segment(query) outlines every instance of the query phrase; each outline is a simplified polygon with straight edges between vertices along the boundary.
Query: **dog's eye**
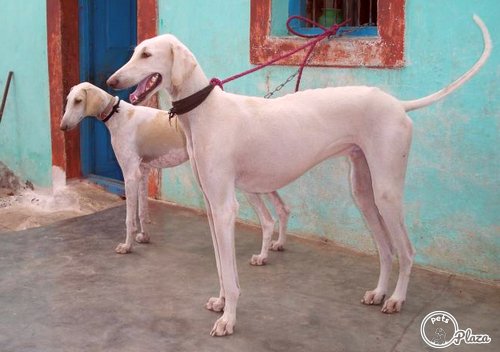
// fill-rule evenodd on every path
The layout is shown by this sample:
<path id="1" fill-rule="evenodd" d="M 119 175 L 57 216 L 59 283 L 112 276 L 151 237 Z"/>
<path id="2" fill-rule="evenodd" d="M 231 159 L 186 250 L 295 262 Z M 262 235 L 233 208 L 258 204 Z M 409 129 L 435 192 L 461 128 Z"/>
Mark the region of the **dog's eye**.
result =
<path id="1" fill-rule="evenodd" d="M 147 58 L 151 56 L 152 54 L 147 52 L 143 52 L 141 55 L 142 58 Z"/>
<path id="2" fill-rule="evenodd" d="M 82 99 L 80 98 L 75 98 L 74 103 L 77 104 L 81 103 L 82 101 Z"/>

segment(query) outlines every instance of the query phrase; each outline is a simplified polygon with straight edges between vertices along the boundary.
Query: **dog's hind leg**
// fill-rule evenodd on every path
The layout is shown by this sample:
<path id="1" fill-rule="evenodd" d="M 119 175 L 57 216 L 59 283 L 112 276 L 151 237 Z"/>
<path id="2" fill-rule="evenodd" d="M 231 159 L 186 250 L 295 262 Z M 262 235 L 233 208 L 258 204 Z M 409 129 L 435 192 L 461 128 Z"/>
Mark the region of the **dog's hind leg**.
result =
<path id="1" fill-rule="evenodd" d="M 411 121 L 408 117 L 396 128 L 380 134 L 378 144 L 369 149 L 365 153 L 371 173 L 375 202 L 393 246 L 397 254 L 399 263 L 399 275 L 395 290 L 389 299 L 384 302 L 381 312 L 388 313 L 399 312 L 405 299 L 415 252 L 408 235 L 404 221 L 403 200 L 404 182 L 411 139 L 412 126 Z"/>
<path id="2" fill-rule="evenodd" d="M 277 241 L 271 241 L 270 249 L 274 251 L 283 251 L 286 240 L 286 235 L 288 220 L 290 212 L 290 208 L 285 204 L 279 195 L 276 191 L 267 194 L 274 206 L 279 220 L 279 233 Z"/>
<path id="3" fill-rule="evenodd" d="M 397 253 L 399 264 L 399 272 L 397 284 L 393 293 L 389 299 L 385 301 L 381 312 L 388 313 L 392 313 L 399 312 L 406 298 L 406 294 L 415 252 L 413 247 L 409 239 L 404 221 L 402 205 L 402 196 L 387 190 L 385 191 L 375 191 L 375 197 L 377 206 L 390 235 L 392 242 Z"/>
<path id="4" fill-rule="evenodd" d="M 147 165 L 141 163 L 140 169 L 141 177 L 140 179 L 138 199 L 138 214 L 140 226 L 141 231 L 137 234 L 135 238 L 136 242 L 141 243 L 148 243 L 150 240 L 149 232 L 146 224 L 150 222 L 148 204 L 148 180 L 150 169 Z"/>
<path id="5" fill-rule="evenodd" d="M 369 168 L 364 154 L 362 150 L 356 147 L 356 149 L 350 153 L 349 157 L 351 162 L 351 185 L 353 198 L 362 214 L 378 249 L 380 266 L 380 273 L 377 286 L 374 290 L 366 291 L 361 302 L 368 305 L 377 304 L 381 304 L 387 293 L 392 264 L 393 250 L 389 235 L 387 233 L 377 207 L 375 203 L 372 186 L 372 181 Z"/>
<path id="6" fill-rule="evenodd" d="M 266 264 L 272 236 L 274 228 L 275 222 L 272 217 L 267 208 L 260 195 L 251 193 L 246 193 L 246 197 L 249 202 L 253 207 L 259 218 L 262 230 L 262 246 L 260 254 L 251 256 L 250 265 L 260 266 Z"/>

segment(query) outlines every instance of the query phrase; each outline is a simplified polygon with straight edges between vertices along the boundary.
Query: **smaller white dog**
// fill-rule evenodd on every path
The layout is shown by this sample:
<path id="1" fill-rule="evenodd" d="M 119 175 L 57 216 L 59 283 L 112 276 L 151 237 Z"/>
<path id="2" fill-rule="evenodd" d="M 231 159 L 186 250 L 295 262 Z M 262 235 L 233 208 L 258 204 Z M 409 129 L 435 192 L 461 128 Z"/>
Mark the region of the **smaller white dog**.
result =
<path id="1" fill-rule="evenodd" d="M 132 248 L 132 235 L 138 231 L 136 220 L 138 215 L 140 224 L 140 231 L 134 239 L 141 244 L 149 242 L 150 237 L 146 227 L 148 221 L 147 190 L 148 175 L 151 168 L 167 168 L 179 165 L 188 160 L 188 155 L 186 149 L 186 140 L 184 134 L 176 122 L 170 124 L 167 112 L 143 106 L 135 106 L 120 100 L 88 82 L 84 82 L 73 87 L 68 95 L 66 109 L 60 125 L 61 130 L 67 131 L 76 127 L 85 116 L 94 116 L 105 123 L 111 134 L 111 143 L 117 159 L 124 175 L 126 199 L 126 241 L 117 245 L 116 252 L 123 254 L 131 252 Z M 285 242 L 285 235 L 288 217 L 290 211 L 275 191 L 267 195 L 275 207 L 279 220 L 279 236 L 277 241 L 271 242 L 272 235 L 275 223 L 259 194 L 246 194 L 248 200 L 255 210 L 260 220 L 263 232 L 263 240 L 260 255 L 253 255 L 250 264 L 255 265 L 262 265 L 266 263 L 269 249 L 276 250 L 283 250 Z"/>

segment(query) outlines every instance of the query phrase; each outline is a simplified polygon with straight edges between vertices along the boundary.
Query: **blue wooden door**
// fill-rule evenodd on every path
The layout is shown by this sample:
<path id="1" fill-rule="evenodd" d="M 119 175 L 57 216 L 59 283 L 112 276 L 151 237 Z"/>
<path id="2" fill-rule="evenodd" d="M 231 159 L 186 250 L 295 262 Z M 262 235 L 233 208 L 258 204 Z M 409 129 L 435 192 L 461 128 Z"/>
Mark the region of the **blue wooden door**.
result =
<path id="1" fill-rule="evenodd" d="M 80 22 L 80 81 L 88 81 L 114 95 L 118 95 L 123 99 L 128 101 L 128 95 L 130 91 L 115 92 L 108 88 L 105 82 L 107 78 L 128 60 L 136 44 L 136 0 L 79 0 Z M 111 146 L 109 132 L 104 124 L 94 118 L 86 118 L 81 124 L 81 159 L 83 175 L 88 177 L 107 178 L 122 181 L 123 176 Z"/>

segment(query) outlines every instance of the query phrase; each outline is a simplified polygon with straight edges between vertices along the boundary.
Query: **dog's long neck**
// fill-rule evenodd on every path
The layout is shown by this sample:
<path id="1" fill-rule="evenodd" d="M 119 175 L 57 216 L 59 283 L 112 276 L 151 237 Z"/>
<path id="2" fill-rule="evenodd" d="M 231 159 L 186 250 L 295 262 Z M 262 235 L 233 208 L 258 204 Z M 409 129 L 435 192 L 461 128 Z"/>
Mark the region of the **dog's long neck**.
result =
<path id="1" fill-rule="evenodd" d="M 112 96 L 103 90 L 97 87 L 92 86 L 85 88 L 86 94 L 86 101 L 85 114 L 88 116 L 93 116 L 98 117 L 106 108 Z"/>
<path id="2" fill-rule="evenodd" d="M 99 94 L 100 100 L 99 106 L 96 110 L 92 115 L 101 120 L 111 112 L 113 106 L 117 101 L 116 97 L 109 94 L 103 90 L 100 90 Z M 110 119 L 105 123 L 107 127 L 111 133 L 119 128 L 120 124 L 120 118 L 126 110 L 128 110 L 128 104 L 123 101 L 120 101 L 120 105 L 118 111 L 114 112 Z"/>
<path id="3" fill-rule="evenodd" d="M 167 91 L 173 101 L 180 100 L 189 96 L 197 92 L 205 87 L 209 84 L 209 80 L 201 68 L 199 64 L 197 64 L 194 69 L 192 73 L 183 81 L 181 85 L 169 87 Z"/>

